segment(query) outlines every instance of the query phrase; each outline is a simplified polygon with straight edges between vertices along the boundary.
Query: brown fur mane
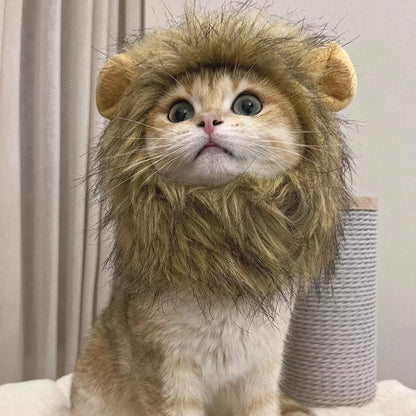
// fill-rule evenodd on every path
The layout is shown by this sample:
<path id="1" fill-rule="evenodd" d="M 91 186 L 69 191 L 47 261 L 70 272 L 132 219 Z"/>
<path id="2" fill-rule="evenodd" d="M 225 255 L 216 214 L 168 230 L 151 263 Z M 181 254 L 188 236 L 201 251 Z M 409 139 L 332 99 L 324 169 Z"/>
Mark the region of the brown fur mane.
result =
<path id="1" fill-rule="evenodd" d="M 347 208 L 351 199 L 346 185 L 349 157 L 340 128 L 340 120 L 323 105 L 304 58 L 311 49 L 327 42 L 322 36 L 308 35 L 300 27 L 241 16 L 237 13 L 212 15 L 200 18 L 188 12 L 183 24 L 159 33 L 151 34 L 127 47 L 126 52 L 137 65 L 138 75 L 122 98 L 119 112 L 110 123 L 101 138 L 98 160 L 100 188 L 108 207 L 107 223 L 114 224 L 115 236 L 113 257 L 116 290 L 125 290 L 130 293 L 143 292 L 155 295 L 169 291 L 191 290 L 204 301 L 214 296 L 230 299 L 247 298 L 254 306 L 266 310 L 274 293 L 284 294 L 299 286 L 305 286 L 316 276 L 331 276 L 342 232 L 341 212 Z M 168 88 L 184 73 L 210 67 L 238 67 L 254 71 L 278 84 L 295 108 L 303 129 L 305 143 L 309 145 L 296 169 L 274 180 L 262 180 L 245 175 L 220 188 L 195 187 L 169 183 L 156 171 L 151 163 L 144 161 L 143 142 L 147 113 Z"/>

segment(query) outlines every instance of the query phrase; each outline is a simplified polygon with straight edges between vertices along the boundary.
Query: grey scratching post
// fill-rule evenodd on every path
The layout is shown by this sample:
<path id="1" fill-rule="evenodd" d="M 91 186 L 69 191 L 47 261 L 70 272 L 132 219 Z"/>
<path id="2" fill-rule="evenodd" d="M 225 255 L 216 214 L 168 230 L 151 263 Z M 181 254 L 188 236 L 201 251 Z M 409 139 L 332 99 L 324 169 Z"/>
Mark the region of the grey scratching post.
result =
<path id="1" fill-rule="evenodd" d="M 336 265 L 336 277 L 330 286 L 322 287 L 319 299 L 314 290 L 304 296 L 299 296 L 295 304 L 286 344 L 281 383 L 282 390 L 305 406 L 314 407 L 358 406 L 368 403 L 374 399 L 376 390 L 376 275 L 377 221 L 376 200 L 369 198 L 356 198 L 354 205 L 346 216 L 345 231 L 345 241 Z"/>

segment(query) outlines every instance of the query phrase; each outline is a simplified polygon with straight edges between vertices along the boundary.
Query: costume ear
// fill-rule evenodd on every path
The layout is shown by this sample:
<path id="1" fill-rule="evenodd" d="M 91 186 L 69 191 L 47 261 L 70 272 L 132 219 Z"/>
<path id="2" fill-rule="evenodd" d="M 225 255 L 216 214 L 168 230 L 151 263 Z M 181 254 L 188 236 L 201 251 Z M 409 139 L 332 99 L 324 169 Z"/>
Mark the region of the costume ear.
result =
<path id="1" fill-rule="evenodd" d="M 346 107 L 351 101 L 356 93 L 357 85 L 357 81 L 355 71 L 351 61 L 345 50 L 335 43 L 332 42 L 322 47 L 319 47 L 311 51 L 307 58 L 307 71 L 311 73 L 314 80 L 317 82 L 319 91 L 326 108 L 332 111 L 339 111 Z"/>
<path id="2" fill-rule="evenodd" d="M 125 54 L 117 54 L 107 62 L 101 71 L 98 78 L 96 92 L 96 102 L 99 113 L 104 117 L 111 119 L 117 110 L 119 102 L 122 96 L 131 83 L 137 73 L 137 69 L 130 57 Z"/>

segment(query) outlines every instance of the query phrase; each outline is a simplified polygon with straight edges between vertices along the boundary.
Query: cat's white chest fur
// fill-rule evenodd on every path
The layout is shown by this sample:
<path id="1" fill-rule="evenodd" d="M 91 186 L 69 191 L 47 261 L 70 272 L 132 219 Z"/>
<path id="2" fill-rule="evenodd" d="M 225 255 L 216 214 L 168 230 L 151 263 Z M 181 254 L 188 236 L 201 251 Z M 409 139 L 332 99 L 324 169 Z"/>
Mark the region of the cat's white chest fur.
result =
<path id="1" fill-rule="evenodd" d="M 209 390 L 216 389 L 227 383 L 238 379 L 249 373 L 253 368 L 266 366 L 270 362 L 281 358 L 285 338 L 290 318 L 290 306 L 281 304 L 277 309 L 273 317 L 267 317 L 260 313 L 252 314 L 248 305 L 240 305 L 239 309 L 234 306 L 214 305 L 208 310 L 203 313 L 197 303 L 191 300 L 165 304 L 154 317 L 160 329 L 158 333 L 158 340 L 163 347 L 168 366 L 176 367 L 178 362 L 193 362 L 201 373 L 204 383 Z"/>

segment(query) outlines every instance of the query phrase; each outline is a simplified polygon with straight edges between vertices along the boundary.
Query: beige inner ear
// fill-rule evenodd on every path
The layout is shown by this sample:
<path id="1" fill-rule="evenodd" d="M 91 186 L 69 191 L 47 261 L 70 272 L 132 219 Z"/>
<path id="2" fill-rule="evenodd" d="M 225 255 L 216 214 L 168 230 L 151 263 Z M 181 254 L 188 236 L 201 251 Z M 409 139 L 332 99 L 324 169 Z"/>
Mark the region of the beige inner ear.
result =
<path id="1" fill-rule="evenodd" d="M 313 50 L 308 57 L 308 65 L 307 69 L 316 81 L 320 91 L 322 100 L 327 108 L 332 111 L 339 111 L 346 107 L 351 101 L 356 93 L 357 85 L 357 81 L 355 71 L 351 61 L 345 50 L 335 43 L 329 43 L 328 45 Z"/>
<path id="2" fill-rule="evenodd" d="M 125 54 L 118 54 L 108 61 L 101 71 L 98 78 L 96 92 L 96 102 L 98 111 L 102 116 L 110 119 L 113 118 L 118 108 L 119 101 L 127 88 L 128 88 L 136 75 L 137 69 L 130 57 Z"/>

